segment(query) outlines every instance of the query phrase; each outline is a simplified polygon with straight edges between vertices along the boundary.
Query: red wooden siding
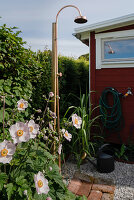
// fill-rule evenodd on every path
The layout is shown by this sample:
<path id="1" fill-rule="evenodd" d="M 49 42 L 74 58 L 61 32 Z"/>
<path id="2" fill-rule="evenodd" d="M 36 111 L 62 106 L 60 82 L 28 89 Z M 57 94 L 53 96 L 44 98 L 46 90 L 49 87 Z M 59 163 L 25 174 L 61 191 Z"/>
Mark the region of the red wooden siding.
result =
<path id="1" fill-rule="evenodd" d="M 120 68 L 116 69 L 106 69 L 96 70 L 96 93 L 95 104 L 98 105 L 99 103 L 99 99 L 103 90 L 107 87 L 112 87 L 114 88 L 123 94 L 124 94 L 127 92 L 127 88 L 130 87 L 132 88 L 132 92 L 134 92 L 134 68 L 124 68 L 118 69 Z M 127 143 L 128 142 L 128 138 L 130 134 L 132 127 L 134 127 L 134 95 L 132 97 L 131 95 L 125 98 L 122 97 L 121 100 L 122 109 L 124 120 L 125 125 L 121 132 L 120 133 L 121 138 L 123 143 Z M 118 143 L 120 143 L 119 136 L 118 138 L 118 133 L 112 133 L 112 134 L 107 132 L 108 135 L 107 140 L 111 142 Z M 134 141 L 134 128 L 133 129 L 133 143 Z"/>
<path id="2" fill-rule="evenodd" d="M 99 99 L 102 92 L 106 87 L 112 87 L 124 94 L 127 92 L 127 87 L 131 87 L 133 94 L 134 92 L 134 68 L 112 68 L 100 69 L 96 70 L 96 57 L 95 46 L 96 48 L 95 39 L 95 33 L 94 32 L 90 33 L 90 84 L 90 90 L 92 91 L 96 91 L 96 93 L 91 95 L 91 100 L 95 107 L 99 104 Z M 121 139 L 122 139 L 122 143 L 126 143 L 127 144 L 130 133 L 132 134 L 131 142 L 132 140 L 134 143 L 134 94 L 133 96 L 129 96 L 121 99 L 122 110 L 124 119 L 125 126 L 124 127 L 120 133 Z M 107 141 L 110 142 L 117 143 L 121 143 L 121 142 L 118 136 L 118 133 L 108 133 L 107 131 Z M 122 28 L 117 29 L 119 30 L 125 30 L 125 26 Z M 126 27 L 127 30 L 129 28 L 127 27 Z"/>

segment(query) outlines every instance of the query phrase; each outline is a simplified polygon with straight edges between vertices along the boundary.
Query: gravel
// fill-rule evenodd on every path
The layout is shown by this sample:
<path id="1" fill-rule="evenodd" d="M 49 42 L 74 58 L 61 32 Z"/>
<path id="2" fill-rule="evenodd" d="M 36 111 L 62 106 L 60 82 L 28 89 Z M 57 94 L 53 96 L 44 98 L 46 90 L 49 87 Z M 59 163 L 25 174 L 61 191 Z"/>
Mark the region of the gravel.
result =
<path id="1" fill-rule="evenodd" d="M 113 172 L 109 173 L 99 173 L 96 169 L 90 162 L 86 162 L 86 163 L 81 165 L 80 170 L 80 172 L 94 177 L 108 180 L 108 179 L 112 180 L 112 183 L 115 184 L 116 187 L 114 195 L 114 200 L 134 200 L 134 164 L 128 164 L 115 161 L 115 169 Z M 75 172 L 78 171 L 77 165 L 73 162 L 71 161 L 67 161 L 62 167 L 62 173 L 65 178 L 66 176 L 66 178 L 67 184 L 71 178 L 72 179 Z"/>

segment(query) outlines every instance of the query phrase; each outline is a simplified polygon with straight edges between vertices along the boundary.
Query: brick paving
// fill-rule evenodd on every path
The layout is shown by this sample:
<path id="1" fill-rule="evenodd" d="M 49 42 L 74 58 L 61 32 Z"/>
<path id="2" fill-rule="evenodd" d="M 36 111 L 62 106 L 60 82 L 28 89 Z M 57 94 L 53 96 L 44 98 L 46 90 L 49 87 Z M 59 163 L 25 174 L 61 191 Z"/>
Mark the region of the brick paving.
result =
<path id="1" fill-rule="evenodd" d="M 112 200 L 114 199 L 114 195 L 115 187 L 114 185 L 110 185 L 110 183 L 108 184 L 104 182 L 104 183 L 100 180 L 96 178 L 92 177 L 86 177 L 85 179 L 85 175 L 80 174 L 82 175 L 78 178 L 76 178 L 76 176 L 71 180 L 68 186 L 68 189 L 76 195 L 79 196 L 83 196 L 84 194 L 87 198 L 87 200 Z M 82 180 L 82 176 L 83 178 L 85 180 Z"/>

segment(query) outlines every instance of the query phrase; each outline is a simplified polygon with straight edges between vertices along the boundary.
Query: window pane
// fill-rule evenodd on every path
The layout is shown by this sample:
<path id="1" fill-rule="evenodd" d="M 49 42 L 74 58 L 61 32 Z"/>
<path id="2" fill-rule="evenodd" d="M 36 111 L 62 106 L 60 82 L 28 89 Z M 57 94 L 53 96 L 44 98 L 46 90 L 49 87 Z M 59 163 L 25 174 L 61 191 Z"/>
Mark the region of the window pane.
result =
<path id="1" fill-rule="evenodd" d="M 124 39 L 120 40 L 116 40 L 104 41 L 104 59 L 134 59 L 134 39 Z"/>

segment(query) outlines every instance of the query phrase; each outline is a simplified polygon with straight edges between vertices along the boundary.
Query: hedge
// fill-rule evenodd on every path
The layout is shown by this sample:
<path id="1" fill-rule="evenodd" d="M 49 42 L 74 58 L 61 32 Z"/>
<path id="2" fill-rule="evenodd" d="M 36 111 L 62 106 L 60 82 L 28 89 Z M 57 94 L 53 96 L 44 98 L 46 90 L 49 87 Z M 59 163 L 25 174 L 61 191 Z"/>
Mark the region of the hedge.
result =
<path id="1" fill-rule="evenodd" d="M 79 99 L 75 97 L 79 97 L 81 91 L 81 94 L 87 93 L 85 92 L 89 90 L 89 62 L 82 59 L 74 60 L 76 59 L 72 58 L 60 56 L 59 59 L 59 71 L 61 71 L 63 75 L 59 82 L 61 83 L 59 84 L 60 90 L 60 98 L 61 96 L 60 105 L 60 110 L 62 114 L 63 114 L 68 107 L 72 105 L 77 106 L 78 106 L 79 102 Z"/>
<path id="2" fill-rule="evenodd" d="M 6 27 L 6 25 L 0 26 L 0 93 L 12 94 L 16 97 L 12 100 L 7 96 L 7 104 L 11 104 L 11 109 L 14 105 L 14 102 L 21 98 L 27 98 L 32 99 L 31 106 L 37 109 L 44 109 L 45 105 L 44 98 L 43 96 L 48 94 L 51 90 L 51 51 L 49 50 L 34 52 L 29 49 L 24 48 L 25 43 L 19 35 L 20 31 L 16 30 L 16 27 L 10 28 Z M 88 74 L 89 67 L 88 61 L 81 59 L 76 60 L 72 58 L 61 56 L 59 56 L 59 72 L 61 71 L 63 75 L 59 80 L 60 96 L 60 111 L 63 115 L 68 106 L 73 105 L 77 106 L 79 102 L 75 96 L 79 97 L 80 93 L 85 93 L 88 88 L 89 77 Z M 2 102 L 1 105 L 2 108 Z"/>

